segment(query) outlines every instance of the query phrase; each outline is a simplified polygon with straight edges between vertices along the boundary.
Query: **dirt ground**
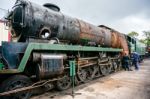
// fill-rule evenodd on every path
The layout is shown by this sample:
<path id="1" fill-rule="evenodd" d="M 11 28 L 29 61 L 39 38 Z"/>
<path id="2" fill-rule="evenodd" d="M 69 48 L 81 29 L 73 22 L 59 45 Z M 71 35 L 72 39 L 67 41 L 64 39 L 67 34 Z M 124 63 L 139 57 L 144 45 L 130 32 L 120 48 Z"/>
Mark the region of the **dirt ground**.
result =
<path id="1" fill-rule="evenodd" d="M 113 74 L 109 76 L 97 79 L 86 84 L 83 84 L 75 88 L 75 93 L 78 95 L 75 95 L 74 99 L 150 99 L 150 59 L 146 59 L 141 65 L 140 63 L 140 68 L 138 71 L 133 69 L 133 71 L 123 71 Z M 69 95 L 67 95 L 65 94 L 71 92 L 71 89 L 68 90 L 63 92 L 55 92 L 51 91 L 44 93 L 44 94 L 32 97 L 32 99 L 73 99 L 73 97 Z"/>

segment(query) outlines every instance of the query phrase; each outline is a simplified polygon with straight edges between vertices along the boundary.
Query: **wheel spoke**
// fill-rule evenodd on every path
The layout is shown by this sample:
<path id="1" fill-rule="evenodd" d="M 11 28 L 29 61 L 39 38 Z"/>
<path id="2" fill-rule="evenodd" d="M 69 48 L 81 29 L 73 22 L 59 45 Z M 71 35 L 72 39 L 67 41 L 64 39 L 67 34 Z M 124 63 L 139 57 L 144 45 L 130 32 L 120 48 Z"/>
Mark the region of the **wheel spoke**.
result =
<path id="1" fill-rule="evenodd" d="M 109 66 L 100 66 L 100 71 L 103 76 L 105 76 L 109 74 L 110 73 L 110 69 Z"/>
<path id="2" fill-rule="evenodd" d="M 64 75 L 64 77 L 60 80 L 58 80 L 56 84 L 58 86 L 56 86 L 58 90 L 64 90 L 68 89 L 71 85 L 71 80 L 69 76 L 68 75 Z"/>
<path id="3" fill-rule="evenodd" d="M 87 76 L 85 69 L 80 69 L 78 73 L 78 77 L 81 82 L 85 82 L 86 78 L 86 74 Z"/>
<path id="4" fill-rule="evenodd" d="M 113 67 L 115 73 L 117 71 L 118 67 L 117 63 L 115 61 L 113 63 Z"/>
<path id="5" fill-rule="evenodd" d="M 100 76 L 99 67 L 98 66 L 94 66 L 93 69 L 92 78 L 99 77 Z"/>
<path id="6" fill-rule="evenodd" d="M 17 89 L 20 88 L 28 86 L 32 83 L 31 82 L 30 78 L 26 77 L 28 76 L 20 75 L 15 75 L 11 77 L 4 81 L 1 86 L 1 91 L 4 92 Z M 14 94 L 11 96 L 5 97 L 7 98 L 10 99 L 8 98 L 15 99 L 26 99 L 30 97 L 31 95 L 31 93 L 29 92 L 23 92 Z"/>

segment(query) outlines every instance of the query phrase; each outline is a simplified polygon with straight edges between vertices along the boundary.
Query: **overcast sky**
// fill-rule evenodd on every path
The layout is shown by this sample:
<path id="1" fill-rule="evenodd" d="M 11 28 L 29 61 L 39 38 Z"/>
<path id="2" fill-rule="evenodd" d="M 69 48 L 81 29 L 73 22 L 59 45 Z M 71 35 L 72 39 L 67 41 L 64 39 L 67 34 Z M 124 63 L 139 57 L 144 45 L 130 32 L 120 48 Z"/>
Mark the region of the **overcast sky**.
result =
<path id="1" fill-rule="evenodd" d="M 47 2 L 56 4 L 61 8 L 61 12 L 67 15 L 84 20 L 95 25 L 99 25 L 102 24 L 110 27 L 123 33 L 128 33 L 132 31 L 135 31 L 140 33 L 140 39 L 142 35 L 143 34 L 141 34 L 143 30 L 150 30 L 150 0 L 29 0 L 36 3 L 42 5 Z M 1 0 L 0 7 L 0 8 L 7 9 L 11 9 L 11 8 L 14 4 L 16 0 Z M 4 11 L 0 10 L 1 15 L 0 16 L 1 18 L 3 15 Z"/>

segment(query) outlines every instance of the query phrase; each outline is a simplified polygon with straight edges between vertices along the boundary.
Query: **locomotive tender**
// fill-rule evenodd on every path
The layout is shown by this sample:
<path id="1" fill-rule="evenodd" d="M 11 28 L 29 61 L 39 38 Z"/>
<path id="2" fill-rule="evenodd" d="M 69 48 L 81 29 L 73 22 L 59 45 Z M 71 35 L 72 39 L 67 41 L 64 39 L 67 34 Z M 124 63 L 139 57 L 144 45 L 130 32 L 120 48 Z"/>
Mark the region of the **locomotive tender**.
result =
<path id="1" fill-rule="evenodd" d="M 78 19 L 67 16 L 62 14 L 58 6 L 51 4 L 44 4 L 44 6 L 37 5 L 33 3 L 26 0 L 17 0 L 12 10 L 9 14 L 7 18 L 9 22 L 10 27 L 12 35 L 12 42 L 3 42 L 0 48 L 0 96 L 5 99 L 14 98 L 28 98 L 31 96 L 31 92 L 23 92 L 25 91 L 46 85 L 48 85 L 51 87 L 55 87 L 60 90 L 65 90 L 71 86 L 71 80 L 69 74 L 70 63 L 72 60 L 75 64 L 76 78 L 76 85 L 80 82 L 84 83 L 97 77 L 100 77 L 100 75 L 106 75 L 112 72 L 119 70 L 121 66 L 121 57 L 124 53 L 131 54 L 131 48 L 135 47 L 136 41 L 132 42 L 132 38 L 120 33 L 117 31 L 103 25 L 95 26 Z M 17 90 L 20 94 L 14 94 L 17 88 L 21 90 Z M 128 46 L 132 44 L 134 46 Z"/>

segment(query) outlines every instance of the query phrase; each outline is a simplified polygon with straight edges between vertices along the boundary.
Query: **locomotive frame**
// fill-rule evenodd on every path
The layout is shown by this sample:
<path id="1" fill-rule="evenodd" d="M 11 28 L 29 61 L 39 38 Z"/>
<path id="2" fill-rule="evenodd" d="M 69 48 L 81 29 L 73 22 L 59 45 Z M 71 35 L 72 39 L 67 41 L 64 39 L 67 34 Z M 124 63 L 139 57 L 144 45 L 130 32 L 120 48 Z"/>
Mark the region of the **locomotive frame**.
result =
<path id="1" fill-rule="evenodd" d="M 45 52 L 48 54 L 47 52 L 52 53 L 50 54 L 57 55 L 61 55 L 65 53 L 77 53 L 73 55 L 78 55 L 81 53 L 85 53 L 87 54 L 88 52 L 93 53 L 103 53 L 103 54 L 115 53 L 115 55 L 119 55 L 121 53 L 122 49 L 110 48 L 96 47 L 90 46 L 70 45 L 56 44 L 36 43 L 30 43 L 28 44 L 27 44 L 24 53 L 23 51 L 23 55 L 17 69 L 1 69 L 0 72 L 1 77 L 5 75 L 7 75 L 7 78 L 15 77 L 23 75 L 26 75 L 27 78 L 29 74 L 26 70 L 32 68 L 36 68 L 31 66 L 29 68 L 27 65 L 29 59 L 30 61 L 31 56 L 33 57 L 34 52 L 38 53 Z M 76 82 L 88 82 L 88 81 L 93 79 L 96 77 L 100 77 L 100 75 L 107 75 L 112 72 L 114 72 L 120 69 L 121 67 L 120 62 L 121 64 L 120 57 L 105 57 L 102 59 L 103 57 L 98 55 L 94 57 L 78 57 L 72 56 L 66 61 L 70 61 L 74 60 L 76 63 Z M 22 92 L 40 87 L 52 82 L 57 82 L 58 85 L 56 85 L 59 91 L 60 90 L 64 90 L 69 88 L 71 84 L 71 80 L 69 80 L 70 82 L 67 86 L 63 86 L 59 85 L 59 80 L 63 83 L 61 80 L 64 79 L 65 79 L 67 73 L 67 80 L 69 77 L 69 69 L 70 67 L 68 62 L 63 68 L 64 68 L 64 72 L 57 76 L 56 75 L 50 79 L 50 78 L 46 80 L 41 76 L 40 80 L 38 77 L 38 82 L 33 83 L 31 86 L 21 88 L 13 90 L 0 93 L 0 96 L 7 96 L 12 95 L 15 93 Z M 8 47 L 7 43 L 8 44 L 15 46 L 17 43 L 12 43 L 12 44 L 8 42 L 4 42 L 3 41 L 2 46 L 6 44 Z M 90 63 L 90 60 L 94 60 L 95 63 Z M 80 75 L 84 75 L 86 77 L 80 77 Z M 35 72 L 31 75 L 37 75 Z M 49 71 L 45 69 L 45 70 L 41 72 L 44 73 L 44 71 Z M 19 45 L 25 43 L 18 43 Z M 54 54 L 53 54 L 54 52 L 58 52 Z M 38 54 L 37 56 L 34 56 L 37 58 Z M 81 65 L 79 65 L 80 63 L 81 61 Z M 83 74 L 88 73 L 85 75 Z M 86 62 L 86 63 L 84 62 L 85 60 Z M 50 67 L 49 70 L 51 70 Z M 4 81 L 6 79 L 5 77 Z M 20 54 L 19 52 L 18 55 Z M 55 72 L 57 71 L 52 71 Z"/>

